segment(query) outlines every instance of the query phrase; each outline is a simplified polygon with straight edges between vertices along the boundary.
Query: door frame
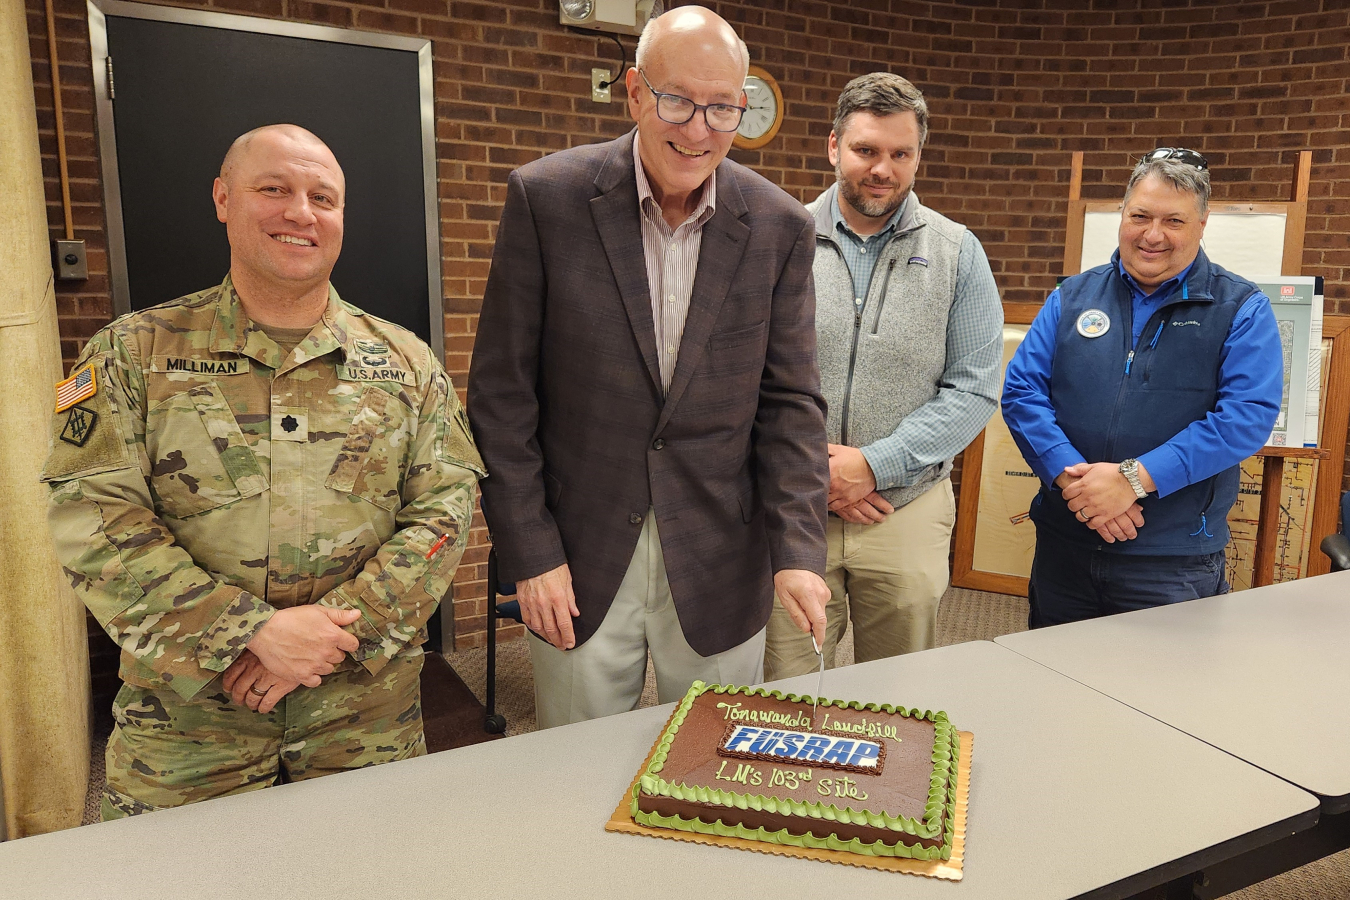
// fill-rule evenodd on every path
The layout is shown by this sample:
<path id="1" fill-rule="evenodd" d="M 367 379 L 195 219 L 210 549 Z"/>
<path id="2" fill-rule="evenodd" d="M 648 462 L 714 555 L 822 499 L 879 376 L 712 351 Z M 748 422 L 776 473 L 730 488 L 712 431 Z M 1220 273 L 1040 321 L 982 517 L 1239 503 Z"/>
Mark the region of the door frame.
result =
<path id="1" fill-rule="evenodd" d="M 109 264 L 114 314 L 119 316 L 132 311 L 130 296 L 114 115 L 115 65 L 110 95 L 106 16 L 132 18 L 414 52 L 418 57 L 420 116 L 431 347 L 439 360 L 444 361 L 444 332 L 441 273 L 442 246 L 440 238 L 432 58 L 432 42 L 428 39 L 367 32 L 225 13 L 159 6 L 122 0 L 87 0 L 99 151 L 107 231 Z"/>

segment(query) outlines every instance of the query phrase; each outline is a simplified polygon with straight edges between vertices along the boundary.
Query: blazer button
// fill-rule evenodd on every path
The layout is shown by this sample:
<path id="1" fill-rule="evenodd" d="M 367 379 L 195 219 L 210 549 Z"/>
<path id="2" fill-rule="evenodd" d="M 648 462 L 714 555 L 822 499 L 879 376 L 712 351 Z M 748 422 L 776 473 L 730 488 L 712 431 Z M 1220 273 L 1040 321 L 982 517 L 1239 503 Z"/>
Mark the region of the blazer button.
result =
<path id="1" fill-rule="evenodd" d="M 653 445 L 653 449 L 658 451 L 664 448 L 666 442 L 662 439 L 659 438 L 654 441 Z"/>
<path id="2" fill-rule="evenodd" d="M 633 513 L 629 515 L 629 520 L 631 524 L 638 525 L 642 524 L 643 520 L 643 516 L 637 513 Z"/>

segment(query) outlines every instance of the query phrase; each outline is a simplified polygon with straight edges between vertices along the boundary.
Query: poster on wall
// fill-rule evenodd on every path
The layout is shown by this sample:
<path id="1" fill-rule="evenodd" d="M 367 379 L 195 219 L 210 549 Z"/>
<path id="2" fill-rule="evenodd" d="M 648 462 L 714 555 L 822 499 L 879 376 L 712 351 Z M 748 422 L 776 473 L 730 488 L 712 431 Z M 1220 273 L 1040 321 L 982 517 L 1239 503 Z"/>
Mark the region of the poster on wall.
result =
<path id="1" fill-rule="evenodd" d="M 1281 494 L 1277 514 L 1273 583 L 1295 580 L 1307 576 L 1313 535 L 1312 519 L 1320 466 L 1319 459 L 1285 459 L 1282 474 Z M 1252 587 L 1256 536 L 1260 510 L 1262 463 L 1258 458 L 1249 458 L 1241 464 L 1238 499 L 1229 513 L 1230 539 L 1225 551 L 1228 581 L 1234 591 Z M 1318 355 L 1319 393 L 1325 396 L 1331 364 L 1332 340 L 1324 338 L 1320 342 Z"/>
<path id="2" fill-rule="evenodd" d="M 1324 309 L 1323 297 L 1316 293 L 1317 278 L 1288 276 L 1275 279 L 1257 279 L 1258 286 L 1269 297 L 1279 330 L 1284 359 L 1284 384 L 1281 409 L 1266 445 L 1284 447 L 1314 447 L 1318 445 L 1318 416 L 1321 391 L 1322 332 Z"/>
<path id="3" fill-rule="evenodd" d="M 985 429 L 979 488 L 979 500 L 971 567 L 977 571 L 1025 578 L 1029 577 L 1035 546 L 1035 528 L 1029 517 L 1030 505 L 1039 488 L 1039 480 L 1017 448 L 998 409 Z M 1028 325 L 1007 324 L 1003 333 L 1003 371 L 1028 331 Z"/>

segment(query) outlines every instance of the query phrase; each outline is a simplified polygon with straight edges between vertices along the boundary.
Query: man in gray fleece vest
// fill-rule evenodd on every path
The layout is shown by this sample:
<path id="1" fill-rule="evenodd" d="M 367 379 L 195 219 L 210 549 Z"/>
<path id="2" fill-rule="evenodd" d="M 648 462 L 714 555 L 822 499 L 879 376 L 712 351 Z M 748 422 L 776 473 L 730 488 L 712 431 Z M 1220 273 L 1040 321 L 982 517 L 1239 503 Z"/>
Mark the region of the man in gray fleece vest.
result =
<path id="1" fill-rule="evenodd" d="M 888 73 L 874 73 L 851 80 L 840 95 L 827 149 L 838 182 L 807 207 L 816 216 L 817 238 L 814 266 L 819 363 L 828 412 L 830 475 L 826 581 L 831 590 L 824 653 L 829 666 L 850 617 L 854 624 L 855 660 L 860 662 L 933 647 L 938 605 L 949 581 L 948 552 L 956 511 L 949 477 L 954 457 L 980 432 L 997 406 L 1002 352 L 1002 306 L 987 258 L 977 238 L 964 227 L 924 207 L 911 191 L 929 124 L 923 95 L 907 80 Z M 767 627 L 765 680 L 807 673 L 817 665 L 810 638 L 777 608 Z"/>

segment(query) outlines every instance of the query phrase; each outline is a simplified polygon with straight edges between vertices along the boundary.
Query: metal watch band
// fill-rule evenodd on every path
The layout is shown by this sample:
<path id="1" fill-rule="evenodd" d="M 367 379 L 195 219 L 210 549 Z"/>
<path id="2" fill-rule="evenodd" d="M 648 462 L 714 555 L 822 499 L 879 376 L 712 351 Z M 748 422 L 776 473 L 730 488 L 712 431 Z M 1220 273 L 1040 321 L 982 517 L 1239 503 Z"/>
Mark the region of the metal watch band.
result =
<path id="1" fill-rule="evenodd" d="M 1147 492 L 1143 487 L 1138 475 L 1138 462 L 1134 459 L 1127 459 L 1120 464 L 1119 469 L 1121 473 L 1127 480 L 1138 499 L 1143 499 L 1147 497 Z"/>

